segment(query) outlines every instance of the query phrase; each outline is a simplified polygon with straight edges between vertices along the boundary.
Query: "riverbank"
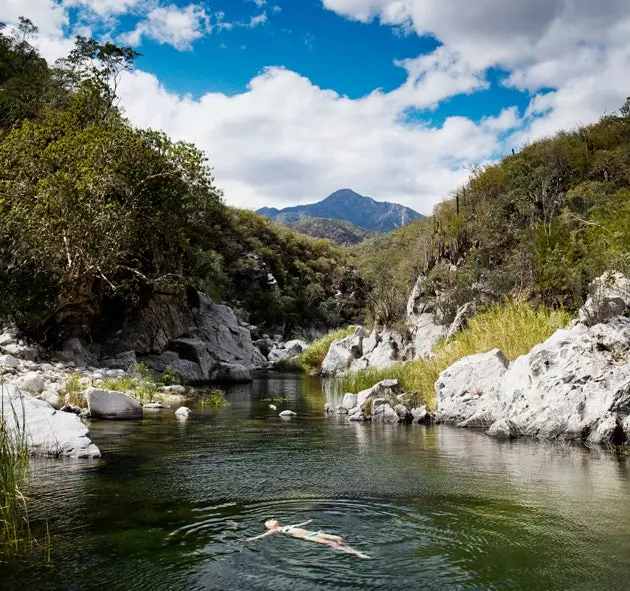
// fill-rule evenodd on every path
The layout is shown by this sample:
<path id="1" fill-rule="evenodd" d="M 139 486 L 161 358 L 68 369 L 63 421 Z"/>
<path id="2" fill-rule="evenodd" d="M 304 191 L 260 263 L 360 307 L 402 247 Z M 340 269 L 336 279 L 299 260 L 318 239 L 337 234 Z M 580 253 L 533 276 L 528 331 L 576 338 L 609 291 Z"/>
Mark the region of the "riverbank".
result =
<path id="1" fill-rule="evenodd" d="M 567 315 L 542 313 L 523 303 L 501 309 L 497 307 L 470 320 L 468 328 L 452 339 L 440 342 L 430 358 L 401 365 L 392 364 L 377 370 L 353 370 L 356 360 L 365 355 L 364 342 L 374 343 L 375 339 L 358 330 L 352 336 L 332 343 L 323 367 L 331 366 L 342 359 L 340 351 L 348 352 L 341 378 L 344 385 L 359 384 L 402 374 L 414 376 L 420 391 L 404 391 L 398 380 L 385 380 L 356 394 L 348 393 L 335 412 L 348 415 L 348 420 L 374 420 L 390 422 L 409 422 L 415 418 L 414 411 L 425 420 L 426 409 L 435 409 L 434 420 L 463 427 L 483 429 L 490 436 L 506 439 L 524 436 L 542 439 L 580 440 L 589 443 L 613 446 L 627 445 L 630 439 L 630 320 L 625 315 L 630 312 L 630 280 L 619 273 L 609 272 L 593 282 L 590 296 L 569 329 L 551 330 L 568 321 Z M 487 350 L 492 339 L 512 344 L 512 360 L 500 349 Z M 472 355 L 460 356 L 466 344 L 480 351 Z M 496 332 L 484 340 L 483 326 L 493 326 Z M 522 345 L 529 345 L 515 360 L 513 354 Z M 520 334 L 515 331 L 514 317 L 521 319 Z M 549 337 L 529 350 L 532 344 L 546 333 Z M 525 310 L 528 314 L 513 314 Z"/>

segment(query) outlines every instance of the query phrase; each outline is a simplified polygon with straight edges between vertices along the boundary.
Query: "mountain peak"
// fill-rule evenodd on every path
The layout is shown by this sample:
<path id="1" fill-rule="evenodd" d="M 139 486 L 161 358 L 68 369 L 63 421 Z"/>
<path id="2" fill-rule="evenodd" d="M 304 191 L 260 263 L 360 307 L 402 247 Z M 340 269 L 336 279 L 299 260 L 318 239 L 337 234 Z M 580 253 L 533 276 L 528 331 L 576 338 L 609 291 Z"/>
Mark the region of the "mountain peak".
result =
<path id="1" fill-rule="evenodd" d="M 419 213 L 407 207 L 393 203 L 375 201 L 373 198 L 363 196 L 350 189 L 346 188 L 336 191 L 318 203 L 290 207 L 280 210 L 273 208 L 261 208 L 257 213 L 269 217 L 282 224 L 290 224 L 306 219 L 319 218 L 349 222 L 363 229 L 378 232 L 388 232 L 422 217 Z"/>

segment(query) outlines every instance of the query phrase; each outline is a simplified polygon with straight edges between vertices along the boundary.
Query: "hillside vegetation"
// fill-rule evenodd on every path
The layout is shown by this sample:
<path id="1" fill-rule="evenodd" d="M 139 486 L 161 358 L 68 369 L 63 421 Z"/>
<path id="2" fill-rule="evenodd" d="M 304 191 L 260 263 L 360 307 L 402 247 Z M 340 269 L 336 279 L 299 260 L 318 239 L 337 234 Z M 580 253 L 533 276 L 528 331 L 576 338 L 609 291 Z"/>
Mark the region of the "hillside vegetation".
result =
<path id="1" fill-rule="evenodd" d="M 288 227 L 297 232 L 316 238 L 324 238 L 339 246 L 351 246 L 359 243 L 375 235 L 375 232 L 367 230 L 343 220 L 335 220 L 323 218 L 305 218 L 298 221 L 285 224 Z"/>
<path id="2" fill-rule="evenodd" d="M 155 292 L 178 293 L 190 285 L 242 308 L 243 315 L 262 327 L 289 332 L 298 325 L 332 327 L 351 322 L 363 309 L 363 291 L 358 273 L 347 263 L 347 254 L 324 240 L 310 240 L 252 213 L 226 207 L 203 153 L 189 142 L 175 142 L 161 132 L 134 128 L 119 112 L 115 90 L 121 73 L 132 68 L 137 55 L 133 50 L 80 37 L 70 55 L 50 68 L 30 42 L 37 29 L 24 18 L 19 29 L 10 35 L 0 33 L 0 260 L 0 319 L 10 320 L 38 339 L 51 340 L 90 332 L 96 324 L 112 325 L 145 304 Z"/>
<path id="3" fill-rule="evenodd" d="M 450 321 L 459 305 L 474 299 L 484 302 L 496 301 L 507 295 L 524 297 L 534 302 L 574 311 L 583 301 L 590 281 L 607 269 L 630 271 L 630 99 L 617 113 L 605 116 L 597 123 L 536 142 L 494 164 L 474 169 L 468 182 L 450 199 L 438 205 L 431 218 L 413 223 L 390 234 L 373 238 L 353 248 L 359 268 L 372 287 L 371 304 L 373 310 L 385 309 L 385 323 L 404 316 L 406 297 L 417 276 L 423 272 L 427 277 L 426 288 L 438 295 L 443 319 Z"/>

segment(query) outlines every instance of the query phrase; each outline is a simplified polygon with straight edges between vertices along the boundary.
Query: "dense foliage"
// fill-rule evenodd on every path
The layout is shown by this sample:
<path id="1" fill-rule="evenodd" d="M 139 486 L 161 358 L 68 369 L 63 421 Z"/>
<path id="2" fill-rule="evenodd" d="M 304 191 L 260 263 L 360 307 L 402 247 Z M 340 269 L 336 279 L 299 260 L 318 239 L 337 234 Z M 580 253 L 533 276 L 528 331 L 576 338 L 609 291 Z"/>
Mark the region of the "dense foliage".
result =
<path id="1" fill-rule="evenodd" d="M 396 285 L 407 293 L 419 273 L 427 273 L 427 287 L 439 295 L 444 319 L 450 320 L 458 306 L 469 300 L 494 301 L 506 295 L 522 296 L 553 306 L 574 309 L 581 304 L 590 281 L 607 269 L 630 270 L 630 235 L 627 230 L 630 222 L 630 99 L 617 114 L 604 116 L 598 123 L 536 142 L 494 164 L 474 170 L 467 184 L 450 199 L 437 206 L 431 219 L 416 222 L 389 235 L 375 238 L 354 248 L 360 267 L 372 284 L 372 308 L 378 314 L 399 318 L 404 312 L 404 301 L 390 287 Z M 377 310 L 384 300 L 387 305 L 384 313 Z"/>
<path id="2" fill-rule="evenodd" d="M 361 285 L 356 272 L 346 263 L 344 254 L 326 242 L 297 235 L 249 212 L 237 211 L 225 206 L 203 153 L 191 144 L 173 141 L 161 132 L 133 128 L 116 107 L 116 88 L 123 71 L 131 69 L 137 54 L 130 49 L 79 37 L 71 54 L 51 69 L 28 40 L 37 31 L 30 21 L 24 20 L 11 36 L 0 34 L 0 305 L 0 318 L 9 318 L 37 338 L 59 338 L 69 326 L 88 333 L 94 324 L 112 321 L 146 303 L 154 291 L 183 291 L 189 284 L 242 307 L 256 324 L 289 332 L 298 325 L 330 327 L 351 320 L 363 308 Z"/>

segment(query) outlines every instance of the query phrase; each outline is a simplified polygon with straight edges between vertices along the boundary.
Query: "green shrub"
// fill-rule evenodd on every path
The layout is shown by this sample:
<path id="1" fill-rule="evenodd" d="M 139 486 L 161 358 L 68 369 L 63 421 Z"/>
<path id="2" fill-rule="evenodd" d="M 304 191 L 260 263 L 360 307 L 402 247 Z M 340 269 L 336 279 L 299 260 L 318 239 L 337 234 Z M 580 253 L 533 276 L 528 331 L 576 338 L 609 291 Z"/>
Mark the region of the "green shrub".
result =
<path id="1" fill-rule="evenodd" d="M 368 388 L 385 379 L 398 379 L 405 391 L 417 393 L 418 401 L 435 408 L 434 385 L 440 373 L 458 360 L 469 355 L 486 352 L 496 348 L 500 349 L 512 360 L 530 351 L 532 347 L 544 341 L 557 330 L 564 327 L 570 319 L 570 315 L 564 310 L 555 311 L 543 306 L 536 308 L 523 300 L 492 305 L 487 311 L 479 313 L 470 320 L 468 329 L 459 333 L 453 339 L 439 343 L 433 348 L 434 357 L 397 364 L 389 368 L 379 370 L 370 368 L 343 377 L 343 386 L 346 391 L 357 392 Z"/>
<path id="2" fill-rule="evenodd" d="M 63 404 L 71 404 L 80 407 L 85 407 L 86 403 L 83 393 L 85 389 L 80 384 L 81 375 L 75 372 L 65 384 L 61 391 L 61 395 L 63 400 Z"/>
<path id="3" fill-rule="evenodd" d="M 218 389 L 211 389 L 204 392 L 201 396 L 198 403 L 202 407 L 217 408 L 221 408 L 228 405 L 228 403 L 223 392 Z"/>
<path id="4" fill-rule="evenodd" d="M 322 363 L 333 341 L 346 337 L 352 334 L 354 330 L 353 326 L 348 328 L 340 329 L 330 332 L 310 344 L 308 348 L 298 357 L 297 361 L 306 372 L 311 373 L 318 373 L 321 369 Z"/>

